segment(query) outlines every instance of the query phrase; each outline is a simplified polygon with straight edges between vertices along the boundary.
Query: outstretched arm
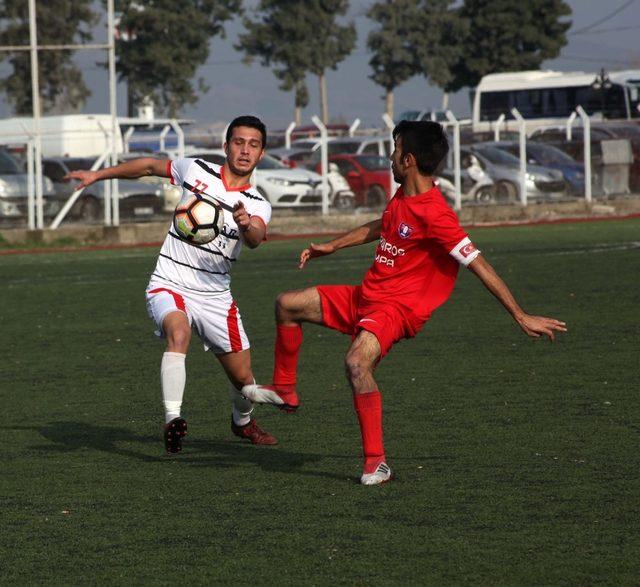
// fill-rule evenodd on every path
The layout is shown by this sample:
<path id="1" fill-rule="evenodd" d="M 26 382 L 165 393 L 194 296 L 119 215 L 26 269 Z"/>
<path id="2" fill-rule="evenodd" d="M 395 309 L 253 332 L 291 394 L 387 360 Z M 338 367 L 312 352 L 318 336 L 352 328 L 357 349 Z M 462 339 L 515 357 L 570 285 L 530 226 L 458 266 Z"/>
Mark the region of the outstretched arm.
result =
<path id="1" fill-rule="evenodd" d="M 92 184 L 97 181 L 111 179 L 135 179 L 140 177 L 153 175 L 161 177 L 170 177 L 169 165 L 170 161 L 147 157 L 143 158 L 134 159 L 118 165 L 94 171 L 79 170 L 70 172 L 64 179 L 76 179 L 81 181 L 77 187 L 82 188 Z"/>
<path id="2" fill-rule="evenodd" d="M 567 332 L 566 324 L 556 319 L 538 316 L 529 315 L 520 307 L 506 284 L 499 276 L 490 264 L 480 254 L 467 266 L 482 282 L 485 286 L 502 304 L 526 334 L 532 337 L 548 336 L 552 342 L 555 338 L 555 332 Z"/>
<path id="3" fill-rule="evenodd" d="M 303 250 L 300 257 L 299 269 L 303 268 L 308 260 L 312 258 L 328 255 L 340 249 L 363 244 L 379 239 L 381 231 L 382 223 L 382 219 L 377 219 L 348 232 L 326 243 L 317 244 L 311 243 L 309 247 Z"/>

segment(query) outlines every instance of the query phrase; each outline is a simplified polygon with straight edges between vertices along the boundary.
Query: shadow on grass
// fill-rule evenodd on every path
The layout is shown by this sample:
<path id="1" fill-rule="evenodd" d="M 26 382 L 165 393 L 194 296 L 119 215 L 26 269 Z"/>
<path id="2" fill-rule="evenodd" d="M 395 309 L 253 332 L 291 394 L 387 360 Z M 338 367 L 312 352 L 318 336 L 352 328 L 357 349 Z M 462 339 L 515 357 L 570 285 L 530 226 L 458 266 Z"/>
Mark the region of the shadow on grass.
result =
<path id="1" fill-rule="evenodd" d="M 84 450 L 93 450 L 139 460 L 147 463 L 178 462 L 186 466 L 228 468 L 233 468 L 250 464 L 256 465 L 265 471 L 269 471 L 338 479 L 344 480 L 345 476 L 319 470 L 303 470 L 306 465 L 317 463 L 328 458 L 350 460 L 354 459 L 354 455 L 332 455 L 304 452 L 300 453 L 284 450 L 279 446 L 253 446 L 240 440 L 192 440 L 188 437 L 185 441 L 183 453 L 176 455 L 168 455 L 164 453 L 161 435 L 141 435 L 126 428 L 93 424 L 85 422 L 64 421 L 51 423 L 40 426 L 15 426 L 6 428 L 16 430 L 33 430 L 53 444 L 31 446 L 31 449 L 47 453 L 67 453 Z M 148 453 L 157 447 L 157 455 Z"/>

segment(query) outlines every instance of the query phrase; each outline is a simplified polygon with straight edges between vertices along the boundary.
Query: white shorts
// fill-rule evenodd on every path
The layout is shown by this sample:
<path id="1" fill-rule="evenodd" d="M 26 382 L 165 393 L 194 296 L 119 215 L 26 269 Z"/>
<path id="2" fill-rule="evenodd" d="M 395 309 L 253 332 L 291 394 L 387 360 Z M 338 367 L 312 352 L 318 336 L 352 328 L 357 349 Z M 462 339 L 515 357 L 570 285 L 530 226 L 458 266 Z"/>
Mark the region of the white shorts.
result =
<path id="1" fill-rule="evenodd" d="M 181 311 L 187 316 L 190 324 L 196 331 L 203 342 L 205 350 L 211 349 L 215 354 L 237 352 L 248 349 L 250 345 L 244 329 L 238 308 L 229 291 L 216 295 L 210 296 L 200 295 L 185 291 L 162 282 L 153 281 L 148 284 L 146 292 L 147 309 L 150 316 L 154 321 L 158 328 L 156 335 L 163 337 L 162 325 L 165 318 L 170 312 Z"/>

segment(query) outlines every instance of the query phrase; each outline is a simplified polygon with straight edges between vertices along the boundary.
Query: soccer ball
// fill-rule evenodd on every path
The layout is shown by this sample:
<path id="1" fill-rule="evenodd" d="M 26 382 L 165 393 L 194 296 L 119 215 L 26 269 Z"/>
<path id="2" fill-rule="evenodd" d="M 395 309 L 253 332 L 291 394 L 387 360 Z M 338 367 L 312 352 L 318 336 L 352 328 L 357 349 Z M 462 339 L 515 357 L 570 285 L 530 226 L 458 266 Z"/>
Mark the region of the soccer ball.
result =
<path id="1" fill-rule="evenodd" d="M 190 194 L 184 196 L 175 209 L 173 217 L 173 226 L 180 237 L 195 244 L 206 244 L 215 239 L 220 233 L 224 224 L 224 212 L 219 203 L 212 199 L 207 198 L 199 194 Z"/>

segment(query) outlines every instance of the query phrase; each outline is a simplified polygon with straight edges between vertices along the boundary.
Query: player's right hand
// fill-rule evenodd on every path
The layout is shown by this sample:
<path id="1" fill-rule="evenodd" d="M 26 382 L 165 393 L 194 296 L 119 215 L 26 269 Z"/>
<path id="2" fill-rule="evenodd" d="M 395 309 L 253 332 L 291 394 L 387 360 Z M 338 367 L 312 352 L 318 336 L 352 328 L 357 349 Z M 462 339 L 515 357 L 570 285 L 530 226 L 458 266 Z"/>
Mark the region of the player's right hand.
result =
<path id="1" fill-rule="evenodd" d="M 311 243 L 309 247 L 303 250 L 300 256 L 299 270 L 303 268 L 308 260 L 312 258 L 323 256 L 330 254 L 335 252 L 335 248 L 332 244 L 328 243 L 317 244 Z"/>
<path id="2" fill-rule="evenodd" d="M 98 171 L 82 170 L 77 170 L 71 172 L 64 176 L 63 180 L 71 180 L 73 179 L 81 181 L 75 188 L 78 189 L 86 187 L 90 185 L 99 180 Z"/>

